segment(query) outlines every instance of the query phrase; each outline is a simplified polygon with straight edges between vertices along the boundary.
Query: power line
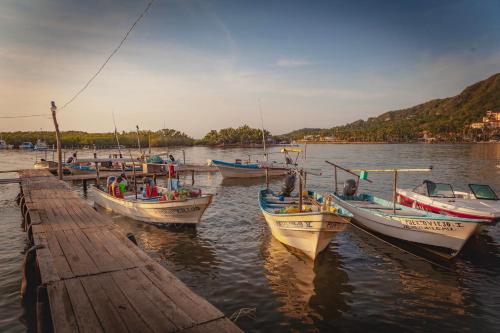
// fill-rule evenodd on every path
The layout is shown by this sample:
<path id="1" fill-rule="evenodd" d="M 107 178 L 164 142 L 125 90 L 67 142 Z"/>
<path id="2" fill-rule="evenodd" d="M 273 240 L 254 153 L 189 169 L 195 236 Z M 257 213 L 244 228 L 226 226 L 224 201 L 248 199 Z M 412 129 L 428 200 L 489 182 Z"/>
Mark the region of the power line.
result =
<path id="1" fill-rule="evenodd" d="M 100 74 L 107 64 L 111 59 L 119 50 L 122 46 L 132 31 L 149 10 L 155 0 L 150 0 L 147 4 L 145 8 L 131 26 L 117 46 L 107 58 L 97 71 L 75 95 L 66 102 L 59 110 L 60 112 L 64 109 L 78 97 L 82 93 L 86 90 L 95 78 Z M 48 116 L 48 114 L 31 114 L 29 115 L 3 116 L 0 116 L 0 119 L 13 119 L 20 118 L 41 117 Z"/>
<path id="2" fill-rule="evenodd" d="M 107 58 L 103 64 L 99 68 L 97 71 L 86 83 L 74 96 L 59 109 L 60 112 L 67 107 L 71 103 L 82 93 L 101 72 L 114 55 L 115 55 L 124 43 L 133 29 L 144 16 L 152 5 L 155 0 L 150 0 L 144 9 L 126 33 L 118 45 Z"/>
<path id="3" fill-rule="evenodd" d="M 30 115 L 26 115 L 8 116 L 0 116 L 0 119 L 9 119 L 24 118 L 37 117 L 41 117 L 48 116 L 48 114 L 32 114 Z"/>

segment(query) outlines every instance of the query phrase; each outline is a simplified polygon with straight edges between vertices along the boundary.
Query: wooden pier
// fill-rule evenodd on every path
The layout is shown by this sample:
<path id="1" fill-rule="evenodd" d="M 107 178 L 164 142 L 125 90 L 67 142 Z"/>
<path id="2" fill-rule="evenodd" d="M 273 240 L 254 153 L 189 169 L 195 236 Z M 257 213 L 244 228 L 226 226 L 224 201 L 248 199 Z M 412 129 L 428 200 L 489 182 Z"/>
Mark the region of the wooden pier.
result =
<path id="1" fill-rule="evenodd" d="M 95 211 L 63 181 L 59 181 L 46 170 L 26 170 L 20 173 L 21 193 L 19 200 L 23 217 L 23 224 L 32 246 L 26 255 L 22 293 L 26 297 L 36 297 L 36 320 L 38 332 L 240 332 L 242 331 L 222 313 L 207 301 L 193 292 L 170 272 L 151 258 L 124 235 L 119 232 L 109 218 Z"/>

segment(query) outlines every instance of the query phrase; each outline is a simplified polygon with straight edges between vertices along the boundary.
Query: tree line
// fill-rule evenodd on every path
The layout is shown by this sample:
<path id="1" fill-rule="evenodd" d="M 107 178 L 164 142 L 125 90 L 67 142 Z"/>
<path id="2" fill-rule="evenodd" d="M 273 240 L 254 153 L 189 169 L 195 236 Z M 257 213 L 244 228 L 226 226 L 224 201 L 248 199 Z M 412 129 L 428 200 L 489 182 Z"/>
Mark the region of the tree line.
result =
<path id="1" fill-rule="evenodd" d="M 119 144 L 129 147 L 138 147 L 138 137 L 142 147 L 147 147 L 150 141 L 152 147 L 174 146 L 210 145 L 212 146 L 224 144 L 258 144 L 262 143 L 262 130 L 252 128 L 247 125 L 244 125 L 237 128 L 225 128 L 218 131 L 213 129 L 201 139 L 197 140 L 182 132 L 172 129 L 164 129 L 156 131 L 149 131 L 145 130 L 139 131 L 139 136 L 136 131 L 127 132 L 123 131 L 118 133 Z M 66 147 L 71 146 L 75 147 L 82 146 L 112 147 L 117 146 L 116 136 L 113 132 L 101 133 L 89 133 L 82 131 L 63 131 L 61 134 L 62 145 Z M 25 142 L 31 142 L 35 144 L 37 140 L 44 140 L 49 146 L 56 145 L 55 131 L 18 131 L 16 132 L 0 132 L 0 139 L 5 140 L 8 144 L 12 144 L 16 147 Z M 273 140 L 273 137 L 269 131 L 265 130 L 264 134 L 267 140 Z"/>

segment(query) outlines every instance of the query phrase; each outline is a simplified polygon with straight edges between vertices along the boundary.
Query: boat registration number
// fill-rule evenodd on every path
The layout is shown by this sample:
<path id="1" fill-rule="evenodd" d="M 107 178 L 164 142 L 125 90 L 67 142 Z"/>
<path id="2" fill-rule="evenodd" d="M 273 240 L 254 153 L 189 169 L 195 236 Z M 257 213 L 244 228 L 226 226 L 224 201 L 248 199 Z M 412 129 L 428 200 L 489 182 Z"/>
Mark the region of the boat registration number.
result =
<path id="1" fill-rule="evenodd" d="M 317 226 L 312 225 L 313 221 L 275 221 L 276 225 L 281 228 L 293 228 L 310 229 L 317 228 Z M 343 229 L 341 224 L 334 222 L 326 222 L 326 229 L 329 230 L 339 230 Z"/>
<path id="2" fill-rule="evenodd" d="M 464 229 L 464 224 L 460 222 L 438 221 L 433 220 L 411 219 L 396 219 L 399 220 L 405 229 L 421 230 L 432 231 L 458 231 Z"/>

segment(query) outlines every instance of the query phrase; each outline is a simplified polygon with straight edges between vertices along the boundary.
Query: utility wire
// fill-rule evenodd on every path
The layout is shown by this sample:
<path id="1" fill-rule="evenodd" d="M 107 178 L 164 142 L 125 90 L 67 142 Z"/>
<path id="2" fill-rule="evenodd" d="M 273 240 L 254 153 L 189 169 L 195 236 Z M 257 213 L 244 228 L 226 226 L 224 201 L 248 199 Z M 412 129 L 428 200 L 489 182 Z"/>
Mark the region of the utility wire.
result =
<path id="1" fill-rule="evenodd" d="M 86 83 L 78 92 L 59 109 L 60 112 L 67 107 L 71 103 L 84 91 L 85 91 L 92 82 L 101 72 L 114 55 L 117 53 L 128 37 L 129 35 L 135 27 L 144 16 L 153 4 L 155 0 L 150 0 L 147 4 L 145 8 L 126 33 L 118 45 L 106 59 L 104 63 L 101 65 L 97 71 Z"/>
<path id="2" fill-rule="evenodd" d="M 106 59 L 96 72 L 75 95 L 68 100 L 58 111 L 62 111 L 64 109 L 78 97 L 82 93 L 87 89 L 92 82 L 102 71 L 111 59 L 119 50 L 122 46 L 132 31 L 149 10 L 155 0 L 150 0 L 147 4 L 145 8 L 131 26 L 115 49 L 112 52 Z M 32 114 L 30 115 L 4 116 L 0 116 L 0 119 L 12 119 L 21 118 L 40 117 L 47 116 L 47 114 Z"/>
<path id="3" fill-rule="evenodd" d="M 0 119 L 9 119 L 24 118 L 35 117 L 39 117 L 48 116 L 48 114 L 30 114 L 32 115 L 27 115 L 9 116 L 0 116 Z"/>

